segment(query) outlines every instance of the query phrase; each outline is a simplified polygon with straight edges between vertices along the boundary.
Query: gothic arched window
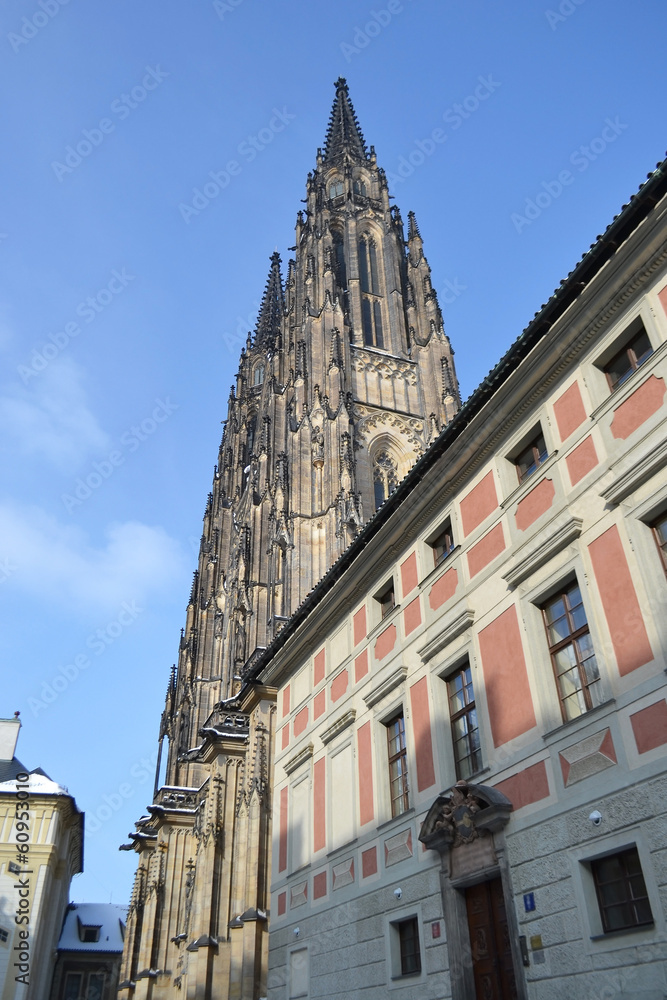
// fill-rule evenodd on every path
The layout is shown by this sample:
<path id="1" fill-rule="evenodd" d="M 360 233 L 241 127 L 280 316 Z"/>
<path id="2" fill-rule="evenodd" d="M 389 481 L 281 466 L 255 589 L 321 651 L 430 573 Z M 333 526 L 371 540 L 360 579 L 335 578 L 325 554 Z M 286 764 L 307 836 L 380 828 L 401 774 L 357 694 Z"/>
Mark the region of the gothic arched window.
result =
<path id="1" fill-rule="evenodd" d="M 337 282 L 342 291 L 347 289 L 347 278 L 343 236 L 339 231 L 333 230 L 332 235 L 334 265 Z"/>
<path id="2" fill-rule="evenodd" d="M 384 348 L 382 323 L 381 304 L 379 300 L 374 300 L 364 297 L 362 300 L 362 322 L 364 342 L 365 346 Z"/>
<path id="3" fill-rule="evenodd" d="M 249 478 L 250 464 L 253 452 L 257 423 L 257 415 L 253 414 L 247 421 L 246 440 L 243 452 L 243 466 L 242 485 L 244 489 Z"/>
<path id="4" fill-rule="evenodd" d="M 253 385 L 258 386 L 262 384 L 264 380 L 264 367 L 262 364 L 258 364 L 254 370 L 253 375 Z"/>
<path id="5" fill-rule="evenodd" d="M 354 181 L 353 187 L 354 193 L 363 197 L 366 197 L 366 186 L 363 180 L 358 179 Z"/>
<path id="6" fill-rule="evenodd" d="M 359 240 L 358 249 L 360 283 L 362 291 L 374 294 L 380 294 L 379 274 L 378 269 L 377 250 L 375 242 L 371 237 L 365 236 Z"/>
<path id="7" fill-rule="evenodd" d="M 387 451 L 383 450 L 377 453 L 373 462 L 374 498 L 376 512 L 398 485 L 398 468 L 396 463 Z"/>
<path id="8" fill-rule="evenodd" d="M 329 197 L 332 199 L 343 195 L 344 191 L 343 181 L 340 179 L 334 179 L 330 185 L 329 190 Z"/>

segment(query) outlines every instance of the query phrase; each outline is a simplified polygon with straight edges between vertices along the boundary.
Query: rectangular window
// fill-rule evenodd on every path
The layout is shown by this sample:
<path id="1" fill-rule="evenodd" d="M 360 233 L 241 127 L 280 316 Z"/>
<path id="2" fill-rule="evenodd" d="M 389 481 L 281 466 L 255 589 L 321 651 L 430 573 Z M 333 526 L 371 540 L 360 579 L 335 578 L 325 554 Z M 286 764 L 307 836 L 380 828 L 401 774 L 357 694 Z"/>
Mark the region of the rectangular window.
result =
<path id="1" fill-rule="evenodd" d="M 83 983 L 83 974 L 78 972 L 76 973 L 67 973 L 63 996 L 63 1000 L 79 1000 L 81 988 Z"/>
<path id="2" fill-rule="evenodd" d="M 580 590 L 575 581 L 549 600 L 542 608 L 543 615 L 564 721 L 578 717 L 602 702 L 599 673 L 590 635 Z"/>
<path id="3" fill-rule="evenodd" d="M 651 525 L 665 571 L 667 574 L 667 513 L 663 514 Z"/>
<path id="4" fill-rule="evenodd" d="M 86 996 L 86 1000 L 103 1000 L 105 980 L 105 975 L 98 973 L 89 974 Z"/>
<path id="5" fill-rule="evenodd" d="M 591 862 L 591 869 L 595 884 L 604 932 L 608 933 L 653 924 L 653 918 L 637 848 L 633 847 L 614 855 L 608 856 Z"/>
<path id="6" fill-rule="evenodd" d="M 437 566 L 445 560 L 455 547 L 452 533 L 451 520 L 447 521 L 435 538 L 432 539 L 429 544 L 432 549 L 434 558 L 434 565 Z"/>
<path id="7" fill-rule="evenodd" d="M 419 935 L 418 920 L 416 916 L 397 923 L 398 936 L 400 949 L 400 967 L 402 976 L 417 975 L 421 973 L 421 961 Z"/>
<path id="8" fill-rule="evenodd" d="M 395 594 L 393 580 L 384 590 L 375 597 L 380 609 L 381 619 L 383 619 L 389 615 L 393 610 L 395 606 Z"/>
<path id="9" fill-rule="evenodd" d="M 409 796 L 404 716 L 402 712 L 385 724 L 387 732 L 388 748 L 388 761 L 391 807 L 392 818 L 399 815 L 409 809 Z"/>
<path id="10" fill-rule="evenodd" d="M 451 729 L 457 779 L 466 779 L 481 769 L 482 763 L 479 733 L 470 664 L 466 664 L 447 679 L 447 684 Z"/>
<path id="11" fill-rule="evenodd" d="M 514 463 L 517 471 L 519 482 L 522 483 L 534 473 L 540 465 L 544 463 L 548 456 L 548 452 L 543 434 L 538 427 L 537 432 L 527 444 L 521 450 L 514 459 Z"/>
<path id="12" fill-rule="evenodd" d="M 644 326 L 640 322 L 638 331 L 632 337 L 603 367 L 611 392 L 624 383 L 653 352 L 652 347 Z"/>
<path id="13" fill-rule="evenodd" d="M 6 943 L 8 939 L 9 933 L 7 929 L 3 927 L 0 927 L 0 943 Z"/>

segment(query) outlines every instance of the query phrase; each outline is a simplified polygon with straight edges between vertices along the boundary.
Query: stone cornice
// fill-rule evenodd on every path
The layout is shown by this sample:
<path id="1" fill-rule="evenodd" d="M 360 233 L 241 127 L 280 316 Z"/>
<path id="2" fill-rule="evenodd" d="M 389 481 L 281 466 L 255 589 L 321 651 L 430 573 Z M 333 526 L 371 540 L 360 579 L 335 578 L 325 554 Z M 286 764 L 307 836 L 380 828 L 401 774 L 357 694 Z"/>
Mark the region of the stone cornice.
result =
<path id="1" fill-rule="evenodd" d="M 527 543 L 515 552 L 512 565 L 502 576 L 509 586 L 514 588 L 580 535 L 582 529 L 583 521 L 567 512 L 554 519 L 547 528 L 539 532 L 536 538 Z"/>
<path id="2" fill-rule="evenodd" d="M 327 744 L 333 740 L 338 734 L 353 724 L 356 718 L 356 709 L 351 709 L 335 720 L 325 731 L 321 733 L 322 743 Z"/>
<path id="3" fill-rule="evenodd" d="M 455 638 L 471 628 L 475 618 L 474 610 L 467 608 L 455 612 L 446 619 L 437 635 L 423 646 L 417 650 L 418 655 L 426 662 L 439 652 Z"/>
<path id="4" fill-rule="evenodd" d="M 364 695 L 364 701 L 367 707 L 371 708 L 397 687 L 404 682 L 408 672 L 408 667 L 401 665 L 386 677 L 369 692 Z"/>

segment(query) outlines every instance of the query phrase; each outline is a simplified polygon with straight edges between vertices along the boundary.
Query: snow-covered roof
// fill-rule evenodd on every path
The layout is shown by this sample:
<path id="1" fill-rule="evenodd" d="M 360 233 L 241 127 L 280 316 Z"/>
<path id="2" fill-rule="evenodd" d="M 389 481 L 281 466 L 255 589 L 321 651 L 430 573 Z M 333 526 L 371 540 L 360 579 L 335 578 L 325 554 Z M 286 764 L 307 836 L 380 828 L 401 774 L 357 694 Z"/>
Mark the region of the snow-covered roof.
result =
<path id="1" fill-rule="evenodd" d="M 72 904 L 68 908 L 58 946 L 58 951 L 107 952 L 122 952 L 124 927 L 127 917 L 127 907 L 115 904 L 90 903 Z M 99 929 L 98 941 L 85 941 L 84 928 Z"/>
<path id="2" fill-rule="evenodd" d="M 40 767 L 29 773 L 28 781 L 21 781 L 21 787 L 32 794 L 53 795 L 69 795 L 68 789 L 50 779 Z M 5 793 L 15 794 L 17 785 L 16 778 L 17 773 L 26 773 L 26 769 L 16 757 L 11 762 L 4 762 L 5 766 L 2 771 L 0 785 L 0 794 Z"/>

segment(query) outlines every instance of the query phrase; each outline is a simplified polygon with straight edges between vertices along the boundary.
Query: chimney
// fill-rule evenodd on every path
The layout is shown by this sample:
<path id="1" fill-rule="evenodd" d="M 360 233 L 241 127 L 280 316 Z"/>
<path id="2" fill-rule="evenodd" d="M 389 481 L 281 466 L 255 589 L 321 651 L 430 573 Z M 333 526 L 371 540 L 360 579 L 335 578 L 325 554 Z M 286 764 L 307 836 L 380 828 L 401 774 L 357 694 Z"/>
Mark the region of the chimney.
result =
<path id="1" fill-rule="evenodd" d="M 15 717 L 11 719 L 0 719 L 0 761 L 9 761 L 13 759 L 21 723 L 17 713 Z"/>

